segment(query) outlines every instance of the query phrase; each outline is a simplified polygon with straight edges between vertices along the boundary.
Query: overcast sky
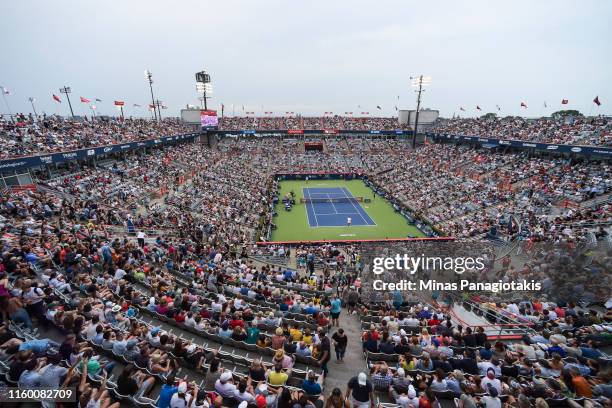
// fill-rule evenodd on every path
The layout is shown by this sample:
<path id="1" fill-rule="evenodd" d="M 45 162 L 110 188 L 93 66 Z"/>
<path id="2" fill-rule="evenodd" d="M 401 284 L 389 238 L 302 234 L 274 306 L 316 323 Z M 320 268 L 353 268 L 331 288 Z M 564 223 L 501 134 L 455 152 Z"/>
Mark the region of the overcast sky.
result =
<path id="1" fill-rule="evenodd" d="M 4 0 L 0 2 L 0 84 L 12 93 L 6 97 L 13 112 L 31 112 L 28 96 L 35 97 L 38 112 L 69 114 L 64 95 L 62 105 L 51 100 L 64 84 L 72 87 L 71 99 L 76 114 L 89 113 L 89 106 L 79 102 L 79 96 L 104 100 L 97 104 L 100 113 L 116 114 L 112 100 L 126 101 L 126 114 L 144 115 L 151 96 L 143 73 L 146 68 L 154 72 L 154 94 L 168 106 L 165 115 L 177 115 L 186 104 L 198 104 L 194 73 L 205 68 L 212 77 L 214 93 L 209 105 L 218 110 L 224 102 L 226 115 L 246 111 L 298 112 L 306 115 L 368 111 L 373 115 L 395 115 L 395 104 L 401 109 L 415 109 L 415 96 L 408 77 L 423 73 L 433 78 L 423 98 L 423 106 L 439 110 L 443 116 L 452 116 L 462 105 L 467 111 L 463 115 L 475 115 L 477 104 L 486 112 L 501 109 L 501 114 L 537 116 L 557 110 L 563 97 L 569 99 L 569 107 L 587 114 L 612 114 L 612 1 L 603 0 L 420 1 L 302 0 L 182 0 L 178 1 L 160 0 Z M 597 109 L 591 101 L 598 94 L 603 106 Z M 0 112 L 8 112 L 5 103 L 0 101 Z M 522 101 L 529 105 L 527 110 L 519 108 Z M 132 108 L 134 102 L 144 107 Z"/>

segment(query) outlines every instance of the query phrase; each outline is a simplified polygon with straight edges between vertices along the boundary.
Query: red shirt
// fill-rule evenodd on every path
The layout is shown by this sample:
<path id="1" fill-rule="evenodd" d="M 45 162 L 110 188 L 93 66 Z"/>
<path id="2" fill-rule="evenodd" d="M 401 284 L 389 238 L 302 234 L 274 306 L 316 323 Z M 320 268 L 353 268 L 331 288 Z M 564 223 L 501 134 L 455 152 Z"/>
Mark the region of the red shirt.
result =
<path id="1" fill-rule="evenodd" d="M 244 321 L 242 320 L 232 319 L 229 324 L 232 329 L 238 326 L 244 328 Z"/>

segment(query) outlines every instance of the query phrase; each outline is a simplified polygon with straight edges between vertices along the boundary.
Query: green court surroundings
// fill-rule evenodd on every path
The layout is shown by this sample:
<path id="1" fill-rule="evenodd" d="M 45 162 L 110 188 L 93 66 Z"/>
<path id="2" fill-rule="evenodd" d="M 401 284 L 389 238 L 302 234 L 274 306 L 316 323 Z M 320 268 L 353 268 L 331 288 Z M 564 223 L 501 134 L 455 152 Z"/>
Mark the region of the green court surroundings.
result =
<path id="1" fill-rule="evenodd" d="M 277 228 L 272 231 L 271 240 L 275 242 L 284 241 L 366 240 L 409 238 L 420 238 L 426 236 L 422 232 L 397 211 L 393 207 L 387 200 L 379 196 L 374 197 L 374 192 L 361 179 L 347 180 L 284 180 L 279 182 L 280 190 L 279 201 L 275 208 L 277 216 L 272 219 Z M 281 200 L 292 190 L 295 195 L 295 204 L 289 212 Z M 309 202 L 303 203 L 299 202 L 305 198 Z M 352 225 L 347 225 L 349 217 Z"/>

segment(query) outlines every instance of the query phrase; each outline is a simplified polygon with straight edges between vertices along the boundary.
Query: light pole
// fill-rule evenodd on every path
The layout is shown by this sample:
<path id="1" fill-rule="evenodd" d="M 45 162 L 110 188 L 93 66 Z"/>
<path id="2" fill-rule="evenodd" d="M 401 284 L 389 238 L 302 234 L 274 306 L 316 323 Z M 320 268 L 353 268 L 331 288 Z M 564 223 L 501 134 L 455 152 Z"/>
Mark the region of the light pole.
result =
<path id="1" fill-rule="evenodd" d="M 152 98 L 151 102 L 153 106 L 155 107 L 155 100 L 152 87 L 153 80 L 152 79 L 152 74 L 149 70 L 145 70 L 144 73 L 145 75 L 145 79 L 147 79 L 150 86 L 151 98 Z M 154 109 L 153 109 L 155 120 L 157 120 L 157 114 L 154 107 Z"/>
<path id="2" fill-rule="evenodd" d="M 163 102 L 158 99 L 158 100 L 155 101 L 154 106 L 154 111 L 156 106 L 157 107 L 158 113 L 158 118 L 161 122 L 162 117 L 161 116 L 161 109 L 163 105 Z"/>
<path id="3" fill-rule="evenodd" d="M 36 120 L 37 121 L 38 121 L 38 117 L 37 112 L 35 108 L 34 101 L 35 103 L 35 98 L 33 97 L 29 97 L 28 100 L 31 103 L 32 107 Z"/>
<path id="4" fill-rule="evenodd" d="M 416 145 L 416 139 L 418 131 L 418 125 L 419 113 L 420 109 L 421 95 L 423 91 L 423 86 L 431 84 L 431 77 L 421 75 L 417 77 L 410 77 L 411 81 L 411 86 L 419 88 L 414 92 L 417 92 L 417 104 L 415 118 L 414 135 L 413 133 L 412 148 L 414 149 Z"/>
<path id="5" fill-rule="evenodd" d="M 60 93 L 62 93 L 66 94 L 67 99 L 71 113 L 71 114 L 74 119 L 74 115 L 70 100 L 69 95 L 71 92 L 71 88 L 66 86 L 65 86 L 61 88 L 60 89 Z"/>
<path id="6" fill-rule="evenodd" d="M 212 86 L 210 76 L 206 71 L 202 71 L 195 74 L 196 82 L 196 90 L 202 94 L 202 100 L 204 105 L 204 109 L 207 110 L 207 100 L 209 97 L 208 95 L 212 94 Z"/>

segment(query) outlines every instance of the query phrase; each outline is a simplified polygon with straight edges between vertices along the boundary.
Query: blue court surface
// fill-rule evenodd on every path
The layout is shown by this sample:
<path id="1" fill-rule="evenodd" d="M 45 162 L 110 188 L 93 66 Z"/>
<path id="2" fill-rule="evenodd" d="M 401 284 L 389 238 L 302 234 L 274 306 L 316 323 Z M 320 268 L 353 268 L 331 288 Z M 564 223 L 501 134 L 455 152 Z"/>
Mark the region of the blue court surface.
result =
<path id="1" fill-rule="evenodd" d="M 372 226 L 377 225 L 362 207 L 359 202 L 353 200 L 345 202 L 307 202 L 306 207 L 308 222 L 310 227 L 336 227 L 347 226 L 347 220 L 350 216 L 353 226 Z M 335 199 L 354 198 L 350 191 L 343 187 L 335 187 L 331 188 L 303 188 L 304 199 Z"/>

